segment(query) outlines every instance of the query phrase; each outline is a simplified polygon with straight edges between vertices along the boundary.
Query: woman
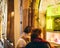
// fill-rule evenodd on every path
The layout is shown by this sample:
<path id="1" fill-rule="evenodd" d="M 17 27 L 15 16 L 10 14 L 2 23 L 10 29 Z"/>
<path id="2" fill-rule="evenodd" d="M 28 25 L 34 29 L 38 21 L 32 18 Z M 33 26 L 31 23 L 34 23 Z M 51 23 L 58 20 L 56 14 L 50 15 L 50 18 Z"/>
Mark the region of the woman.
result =
<path id="1" fill-rule="evenodd" d="M 21 37 L 18 41 L 17 44 L 17 48 L 23 48 L 27 45 L 26 44 L 30 42 L 30 38 L 31 32 L 31 28 L 32 27 L 28 26 L 24 29 L 24 31 Z"/>

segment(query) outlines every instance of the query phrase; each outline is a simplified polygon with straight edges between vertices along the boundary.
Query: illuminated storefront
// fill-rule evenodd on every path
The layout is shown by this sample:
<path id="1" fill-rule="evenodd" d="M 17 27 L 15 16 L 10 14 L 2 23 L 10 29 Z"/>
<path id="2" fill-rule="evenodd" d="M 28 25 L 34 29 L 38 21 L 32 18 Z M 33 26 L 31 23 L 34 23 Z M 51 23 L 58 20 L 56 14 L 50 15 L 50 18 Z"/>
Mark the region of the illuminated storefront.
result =
<path id="1" fill-rule="evenodd" d="M 60 46 L 60 4 L 54 4 L 56 5 L 52 5 L 48 6 L 47 10 L 46 21 L 46 37 L 47 41 L 51 42 L 55 44 L 54 46 Z"/>

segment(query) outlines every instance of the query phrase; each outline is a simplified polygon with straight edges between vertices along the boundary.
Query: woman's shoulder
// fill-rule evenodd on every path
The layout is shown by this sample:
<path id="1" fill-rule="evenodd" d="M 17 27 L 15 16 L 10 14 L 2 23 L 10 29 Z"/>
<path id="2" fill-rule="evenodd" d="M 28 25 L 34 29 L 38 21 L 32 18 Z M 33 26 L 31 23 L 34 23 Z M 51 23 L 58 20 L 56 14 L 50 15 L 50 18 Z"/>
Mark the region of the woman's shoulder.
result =
<path id="1" fill-rule="evenodd" d="M 17 46 L 19 47 L 23 47 L 26 46 L 26 41 L 22 38 L 20 38 L 17 42 Z"/>
<path id="2" fill-rule="evenodd" d="M 22 38 L 20 38 L 19 41 L 22 42 L 27 42 Z"/>

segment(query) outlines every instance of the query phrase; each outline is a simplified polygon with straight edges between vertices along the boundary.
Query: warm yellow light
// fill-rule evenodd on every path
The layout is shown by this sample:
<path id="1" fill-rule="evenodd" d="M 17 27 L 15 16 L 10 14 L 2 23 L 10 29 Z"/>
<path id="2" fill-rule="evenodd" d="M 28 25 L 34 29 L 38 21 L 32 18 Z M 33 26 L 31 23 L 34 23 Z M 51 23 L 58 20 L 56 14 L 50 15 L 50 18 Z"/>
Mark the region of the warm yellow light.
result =
<path id="1" fill-rule="evenodd" d="M 34 4 L 34 8 L 37 9 L 38 9 L 39 3 L 40 0 L 36 0 Z"/>
<path id="2" fill-rule="evenodd" d="M 47 20 L 47 27 L 45 28 L 49 29 L 52 29 L 53 28 L 52 23 L 53 25 L 53 20 L 51 18 Z"/>
<path id="3" fill-rule="evenodd" d="M 14 15 L 14 11 L 11 12 L 11 17 L 15 16 Z"/>

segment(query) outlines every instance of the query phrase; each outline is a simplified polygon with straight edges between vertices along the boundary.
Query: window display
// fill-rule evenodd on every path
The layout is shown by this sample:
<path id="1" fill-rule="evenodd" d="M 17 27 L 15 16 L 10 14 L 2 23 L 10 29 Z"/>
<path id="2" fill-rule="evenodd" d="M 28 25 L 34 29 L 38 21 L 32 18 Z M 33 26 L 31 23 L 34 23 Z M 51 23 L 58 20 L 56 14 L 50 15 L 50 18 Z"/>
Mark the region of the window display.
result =
<path id="1" fill-rule="evenodd" d="M 59 17 L 55 17 L 57 18 L 54 18 L 54 31 L 60 31 L 60 18 Z"/>
<path id="2" fill-rule="evenodd" d="M 46 40 L 50 42 L 53 42 L 57 44 L 60 44 L 60 33 L 59 32 L 55 33 L 57 32 L 47 32 L 46 35 Z"/>
<path id="3" fill-rule="evenodd" d="M 46 16 L 47 14 L 46 19 L 46 30 L 49 31 L 60 31 L 60 4 L 56 4 L 58 5 L 52 5 L 48 6 L 47 11 L 47 13 Z"/>
<path id="4" fill-rule="evenodd" d="M 60 4 L 55 4 L 57 5 L 52 5 L 48 6 L 46 16 L 46 40 L 50 42 L 50 43 L 54 43 L 54 47 L 55 45 L 59 45 L 60 46 Z M 60 47 L 59 47 L 59 48 L 60 48 Z"/>

